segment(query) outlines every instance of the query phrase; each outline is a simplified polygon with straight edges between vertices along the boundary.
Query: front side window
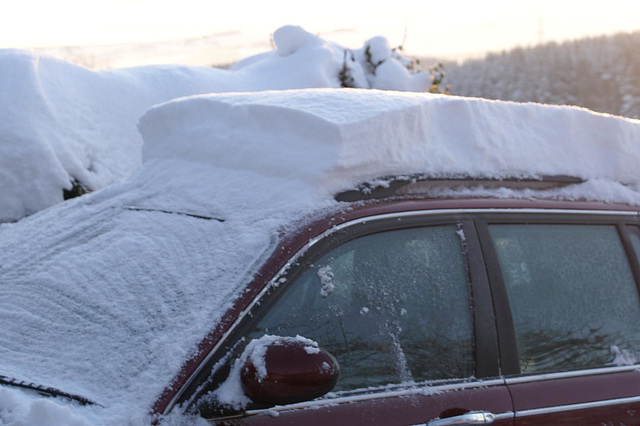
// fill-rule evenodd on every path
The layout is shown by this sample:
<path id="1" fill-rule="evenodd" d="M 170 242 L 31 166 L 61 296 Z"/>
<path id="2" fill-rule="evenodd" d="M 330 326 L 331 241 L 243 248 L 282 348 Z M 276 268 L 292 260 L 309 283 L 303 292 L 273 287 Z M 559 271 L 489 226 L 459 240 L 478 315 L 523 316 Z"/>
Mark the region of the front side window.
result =
<path id="1" fill-rule="evenodd" d="M 340 366 L 340 378 L 334 390 L 350 390 L 397 383 L 469 377 L 473 375 L 473 342 L 469 282 L 461 234 L 455 226 L 434 226 L 382 232 L 354 239 L 326 253 L 291 284 L 284 294 L 250 333 L 250 338 L 258 338 L 265 334 L 288 336 L 300 335 L 313 340 L 337 358 Z"/>
<path id="2" fill-rule="evenodd" d="M 523 373 L 567 370 L 612 365 L 633 364 L 640 353 L 640 308 L 635 280 L 616 227 L 604 225 L 506 225 L 490 225 L 490 231 L 498 256 L 511 308 L 518 346 L 520 366 Z"/>

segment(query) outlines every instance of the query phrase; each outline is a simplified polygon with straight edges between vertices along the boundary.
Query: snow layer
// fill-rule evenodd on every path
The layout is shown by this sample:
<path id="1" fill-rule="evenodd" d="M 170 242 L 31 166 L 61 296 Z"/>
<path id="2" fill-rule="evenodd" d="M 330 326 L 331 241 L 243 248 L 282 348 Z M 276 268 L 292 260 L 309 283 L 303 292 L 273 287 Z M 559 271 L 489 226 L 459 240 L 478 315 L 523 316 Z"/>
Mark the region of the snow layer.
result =
<path id="1" fill-rule="evenodd" d="M 347 57 L 351 58 L 346 65 L 355 87 L 407 90 L 426 90 L 430 83 L 429 74 L 414 75 L 405 69 L 398 54 L 392 56 L 385 39 L 376 37 L 376 55 L 387 58 L 384 66 L 395 70 L 394 83 L 378 81 L 367 66 L 364 54 L 346 55 L 344 48 L 327 42 L 295 26 L 279 28 L 274 34 L 276 50 L 247 59 L 230 70 L 201 67 L 171 66 L 153 66 L 97 72 L 49 57 L 18 50 L 0 50 L 0 188 L 0 222 L 14 221 L 64 200 L 62 189 L 70 189 L 74 179 L 93 190 L 100 189 L 123 179 L 140 165 L 142 140 L 136 129 L 137 120 L 150 106 L 179 97 L 204 93 L 257 91 L 320 87 L 336 88 L 342 85 L 338 77 Z"/>
<path id="2" fill-rule="evenodd" d="M 391 175 L 422 174 L 437 176 L 465 175 L 496 178 L 568 175 L 585 179 L 587 183 L 558 194 L 556 197 L 639 203 L 640 121 L 594 113 L 581 108 L 523 104 L 439 95 L 361 90 L 318 90 L 311 90 L 209 95 L 180 99 L 153 108 L 141 118 L 139 128 L 145 139 L 143 158 L 180 158 L 225 168 L 258 170 L 265 175 L 300 180 L 325 198 L 352 187 L 356 183 Z"/>

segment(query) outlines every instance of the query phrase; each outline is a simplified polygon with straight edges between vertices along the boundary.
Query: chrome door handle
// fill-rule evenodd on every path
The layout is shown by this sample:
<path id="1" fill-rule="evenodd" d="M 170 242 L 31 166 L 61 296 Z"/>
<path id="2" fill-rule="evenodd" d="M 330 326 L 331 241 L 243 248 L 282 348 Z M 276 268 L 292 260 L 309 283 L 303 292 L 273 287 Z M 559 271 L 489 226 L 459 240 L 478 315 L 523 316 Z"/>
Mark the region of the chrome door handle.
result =
<path id="1" fill-rule="evenodd" d="M 428 422 L 426 426 L 439 426 L 462 425 L 479 425 L 492 424 L 495 420 L 495 415 L 489 412 L 470 412 L 462 415 L 439 419 L 435 419 Z"/>

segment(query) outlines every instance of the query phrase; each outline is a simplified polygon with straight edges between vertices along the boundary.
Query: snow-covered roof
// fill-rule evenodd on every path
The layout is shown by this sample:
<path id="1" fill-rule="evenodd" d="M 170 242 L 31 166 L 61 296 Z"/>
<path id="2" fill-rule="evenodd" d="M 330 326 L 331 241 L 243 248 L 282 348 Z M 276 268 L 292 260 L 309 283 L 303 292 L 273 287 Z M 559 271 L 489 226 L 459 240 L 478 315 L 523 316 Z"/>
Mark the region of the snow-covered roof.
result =
<path id="1" fill-rule="evenodd" d="M 581 108 L 505 102 L 453 96 L 367 90 L 342 90 L 316 89 L 312 90 L 206 95 L 179 99 L 154 107 L 141 118 L 139 129 L 144 138 L 143 160 L 179 158 L 218 167 L 246 170 L 306 183 L 312 191 L 327 197 L 353 187 L 355 183 L 388 176 L 418 174 L 435 177 L 463 176 L 493 178 L 532 177 L 567 175 L 587 181 L 570 189 L 548 193 L 549 197 L 631 203 L 637 204 L 640 186 L 640 121 L 596 113 Z"/>

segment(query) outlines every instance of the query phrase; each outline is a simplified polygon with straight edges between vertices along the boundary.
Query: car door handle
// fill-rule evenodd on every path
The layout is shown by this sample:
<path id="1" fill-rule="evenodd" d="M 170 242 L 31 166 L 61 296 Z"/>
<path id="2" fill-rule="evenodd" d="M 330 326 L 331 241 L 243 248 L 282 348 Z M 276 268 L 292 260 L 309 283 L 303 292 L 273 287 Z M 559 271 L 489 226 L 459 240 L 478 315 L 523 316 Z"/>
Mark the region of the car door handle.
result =
<path id="1" fill-rule="evenodd" d="M 492 424 L 495 420 L 495 414 L 488 412 L 470 412 L 462 415 L 439 419 L 435 419 L 428 422 L 426 426 L 439 426 L 462 425 L 479 425 Z"/>

